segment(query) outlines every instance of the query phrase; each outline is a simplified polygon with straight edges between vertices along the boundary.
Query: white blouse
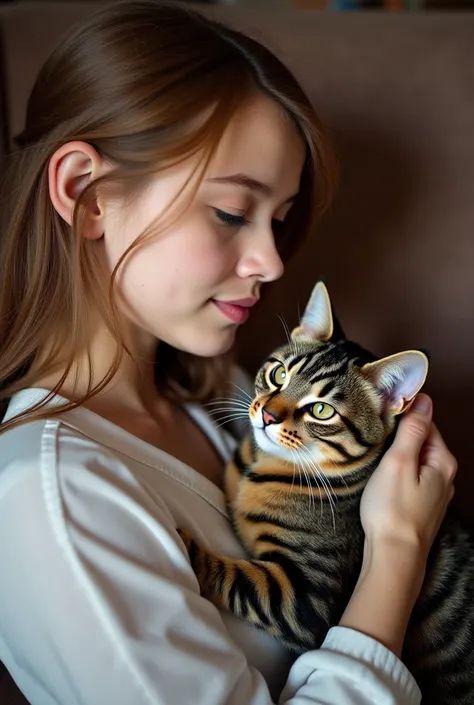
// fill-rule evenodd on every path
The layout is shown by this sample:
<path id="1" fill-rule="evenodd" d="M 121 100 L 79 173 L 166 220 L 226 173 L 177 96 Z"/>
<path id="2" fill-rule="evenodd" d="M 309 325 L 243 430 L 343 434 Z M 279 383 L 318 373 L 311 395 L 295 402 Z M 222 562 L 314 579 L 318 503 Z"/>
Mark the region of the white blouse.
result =
<path id="1" fill-rule="evenodd" d="M 223 492 L 189 466 L 83 407 L 53 419 L 31 422 L 0 435 L 0 657 L 31 705 L 269 705 L 274 702 L 289 705 L 416 705 L 422 699 L 414 679 L 399 659 L 382 645 L 361 633 L 341 627 L 331 629 L 322 647 L 296 658 L 265 634 L 227 613 L 221 613 L 202 596 L 176 527 L 186 527 L 208 548 L 232 557 L 245 555 L 228 522 Z M 217 427 L 200 406 L 185 408 L 227 462 L 236 441 Z M 45 389 L 26 389 L 13 397 L 5 418 L 10 418 L 46 396 Z M 59 396 L 49 404 L 65 402 Z"/>

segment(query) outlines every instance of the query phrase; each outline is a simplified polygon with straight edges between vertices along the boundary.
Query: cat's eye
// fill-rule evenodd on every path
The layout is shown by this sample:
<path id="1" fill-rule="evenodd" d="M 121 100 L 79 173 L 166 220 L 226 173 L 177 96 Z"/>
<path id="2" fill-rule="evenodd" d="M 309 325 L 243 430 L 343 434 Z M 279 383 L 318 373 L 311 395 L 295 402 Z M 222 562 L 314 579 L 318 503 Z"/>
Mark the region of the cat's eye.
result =
<path id="1" fill-rule="evenodd" d="M 282 365 L 278 365 L 272 369 L 269 376 L 272 383 L 279 387 L 283 385 L 286 379 L 287 373 L 285 367 Z"/>
<path id="2" fill-rule="evenodd" d="M 333 417 L 336 412 L 333 406 L 324 402 L 317 402 L 311 406 L 310 411 L 311 415 L 315 418 L 319 420 L 327 420 Z"/>

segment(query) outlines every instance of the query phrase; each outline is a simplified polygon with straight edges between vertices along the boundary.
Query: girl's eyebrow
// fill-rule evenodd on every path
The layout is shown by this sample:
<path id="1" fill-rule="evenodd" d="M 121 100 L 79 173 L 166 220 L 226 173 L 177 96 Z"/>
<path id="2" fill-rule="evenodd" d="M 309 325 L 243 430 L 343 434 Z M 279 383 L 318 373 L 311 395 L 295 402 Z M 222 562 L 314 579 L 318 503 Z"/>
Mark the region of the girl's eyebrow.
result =
<path id="1" fill-rule="evenodd" d="M 258 192 L 268 197 L 272 196 L 274 193 L 274 189 L 268 185 L 249 176 L 243 173 L 237 173 L 232 175 L 220 177 L 214 177 L 205 180 L 209 182 L 225 184 L 232 184 L 241 186 L 254 192 Z M 294 202 L 295 201 L 297 193 L 286 200 L 285 204 Z"/>

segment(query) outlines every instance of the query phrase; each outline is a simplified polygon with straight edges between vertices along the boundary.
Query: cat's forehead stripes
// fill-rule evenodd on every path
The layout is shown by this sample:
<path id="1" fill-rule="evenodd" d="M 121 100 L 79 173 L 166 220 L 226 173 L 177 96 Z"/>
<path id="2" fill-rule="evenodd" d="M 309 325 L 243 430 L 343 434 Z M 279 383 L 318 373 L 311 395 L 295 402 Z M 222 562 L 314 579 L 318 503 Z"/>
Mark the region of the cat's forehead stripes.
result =
<path id="1" fill-rule="evenodd" d="M 287 362 L 287 369 L 289 372 L 294 371 L 299 373 L 303 372 L 307 365 L 311 363 L 314 353 L 308 354 L 300 354 L 295 356 L 288 361 Z"/>
<path id="2" fill-rule="evenodd" d="M 321 398 L 327 398 L 330 394 L 335 401 L 340 401 L 343 395 L 337 390 L 337 384 L 336 380 L 325 380 L 327 381 L 322 381 L 317 391 L 315 390 L 316 395 Z M 332 393 L 336 391 L 336 395 Z"/>
<path id="3" fill-rule="evenodd" d="M 280 391 L 287 390 L 291 383 L 297 383 L 299 387 L 299 393 L 301 393 L 301 384 L 309 386 L 307 394 L 311 394 L 315 397 L 320 398 L 335 392 L 340 400 L 344 397 L 338 387 L 341 377 L 347 374 L 351 361 L 351 357 L 338 351 L 335 345 L 328 343 L 320 344 L 319 349 L 315 350 L 313 345 L 309 352 L 295 354 L 290 356 L 282 354 L 280 359 L 273 357 L 268 360 L 272 365 L 281 364 L 285 366 L 287 373 L 287 377 Z"/>
<path id="4" fill-rule="evenodd" d="M 329 343 L 321 343 L 315 348 L 314 344 L 309 351 L 303 353 L 292 354 L 292 350 L 282 354 L 282 361 L 285 365 L 288 372 L 294 372 L 300 375 L 304 373 L 305 378 L 309 378 L 310 383 L 317 381 L 321 374 L 345 374 L 351 361 L 351 356 L 339 346 Z"/>
<path id="5" fill-rule="evenodd" d="M 325 364 L 325 358 L 331 355 L 335 346 L 329 343 L 321 343 L 318 345 L 312 345 L 308 351 L 304 352 L 300 352 L 296 354 L 292 354 L 293 350 L 287 351 L 285 356 L 287 367 L 289 371 L 296 367 L 297 371 L 300 373 L 312 369 L 315 364 Z"/>
<path id="6" fill-rule="evenodd" d="M 343 375 L 347 373 L 349 366 L 350 360 L 346 360 L 336 365 L 329 366 L 322 366 L 318 367 L 317 371 L 309 378 L 309 383 L 313 385 L 323 380 L 328 381 L 331 379 L 334 380 L 339 378 Z"/>

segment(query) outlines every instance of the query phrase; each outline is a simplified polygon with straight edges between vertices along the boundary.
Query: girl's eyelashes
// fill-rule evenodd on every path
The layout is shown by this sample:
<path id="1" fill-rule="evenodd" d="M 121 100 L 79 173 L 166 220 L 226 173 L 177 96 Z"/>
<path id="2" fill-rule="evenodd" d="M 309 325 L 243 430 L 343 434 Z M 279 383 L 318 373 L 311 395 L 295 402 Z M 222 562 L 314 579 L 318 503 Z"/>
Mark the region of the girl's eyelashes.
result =
<path id="1" fill-rule="evenodd" d="M 230 227 L 243 227 L 248 226 L 250 222 L 242 215 L 235 215 L 217 208 L 213 208 L 214 211 L 217 217 L 221 222 L 223 224 Z"/>
<path id="2" fill-rule="evenodd" d="M 242 215 L 236 215 L 214 207 L 215 214 L 222 224 L 231 227 L 244 227 L 249 225 L 251 222 Z M 272 219 L 272 230 L 275 235 L 279 235 L 283 229 L 284 221 L 277 219 Z"/>

